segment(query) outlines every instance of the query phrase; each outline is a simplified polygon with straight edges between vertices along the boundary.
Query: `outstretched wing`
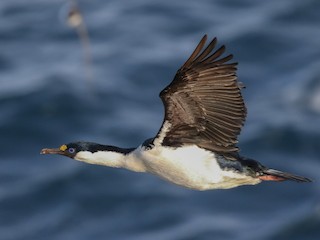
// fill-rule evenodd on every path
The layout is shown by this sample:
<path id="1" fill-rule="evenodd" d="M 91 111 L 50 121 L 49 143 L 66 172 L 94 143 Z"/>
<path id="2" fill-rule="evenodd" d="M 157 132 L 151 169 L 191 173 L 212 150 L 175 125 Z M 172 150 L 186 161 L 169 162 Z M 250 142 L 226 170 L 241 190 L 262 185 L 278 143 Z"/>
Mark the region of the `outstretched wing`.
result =
<path id="1" fill-rule="evenodd" d="M 215 51 L 217 41 L 215 37 L 203 51 L 207 36 L 205 35 L 189 58 L 177 72 L 174 79 L 160 94 L 162 100 L 165 107 L 165 115 L 163 123 L 155 139 L 155 144 L 159 144 L 176 147 L 191 144 L 195 144 L 199 147 L 224 154 L 233 153 L 237 153 L 238 149 L 236 146 L 238 136 L 244 123 L 246 115 L 246 108 L 240 90 L 241 84 L 237 82 L 236 69 L 237 63 L 227 63 L 232 59 L 232 55 L 221 57 L 225 50 L 224 45 Z"/>

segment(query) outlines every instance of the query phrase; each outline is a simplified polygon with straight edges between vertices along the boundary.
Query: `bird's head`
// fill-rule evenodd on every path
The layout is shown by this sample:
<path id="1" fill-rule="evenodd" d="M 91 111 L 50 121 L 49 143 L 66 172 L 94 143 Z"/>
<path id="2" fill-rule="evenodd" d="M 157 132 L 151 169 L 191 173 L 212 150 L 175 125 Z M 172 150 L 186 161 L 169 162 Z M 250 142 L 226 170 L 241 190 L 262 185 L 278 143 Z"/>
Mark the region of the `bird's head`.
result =
<path id="1" fill-rule="evenodd" d="M 85 162 L 93 164 L 104 165 L 114 167 L 122 167 L 125 161 L 126 155 L 133 151 L 135 148 L 121 148 L 113 146 L 108 145 L 104 145 L 90 142 L 72 142 L 74 143 L 64 144 L 57 148 L 45 148 L 41 150 L 40 154 L 57 154 L 65 156 L 76 160 Z"/>
<path id="2" fill-rule="evenodd" d="M 45 148 L 41 150 L 40 154 L 57 154 L 72 158 L 75 158 L 78 153 L 82 151 L 88 151 L 88 149 L 85 144 L 84 144 L 80 142 L 75 142 L 77 143 L 70 143 L 61 145 L 59 148 Z"/>

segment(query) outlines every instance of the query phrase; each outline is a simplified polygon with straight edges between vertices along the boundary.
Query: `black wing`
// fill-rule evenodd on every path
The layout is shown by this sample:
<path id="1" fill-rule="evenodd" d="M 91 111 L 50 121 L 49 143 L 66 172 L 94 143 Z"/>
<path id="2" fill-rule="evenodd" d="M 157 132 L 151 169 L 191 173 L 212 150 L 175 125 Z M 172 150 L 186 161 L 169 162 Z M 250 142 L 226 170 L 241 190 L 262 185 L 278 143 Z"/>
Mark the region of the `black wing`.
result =
<path id="1" fill-rule="evenodd" d="M 240 91 L 241 85 L 237 82 L 236 69 L 237 63 L 226 63 L 234 57 L 231 54 L 225 57 L 221 57 L 225 50 L 224 46 L 214 51 L 217 41 L 215 37 L 206 48 L 202 51 L 207 38 L 206 34 L 201 40 L 191 56 L 177 72 L 174 79 L 160 94 L 162 100 L 165 107 L 165 115 L 163 123 L 155 139 L 159 144 L 176 147 L 189 144 L 195 144 L 199 147 L 224 154 L 230 154 L 239 152 L 236 146 L 238 136 L 244 123 L 246 115 L 246 108 Z"/>

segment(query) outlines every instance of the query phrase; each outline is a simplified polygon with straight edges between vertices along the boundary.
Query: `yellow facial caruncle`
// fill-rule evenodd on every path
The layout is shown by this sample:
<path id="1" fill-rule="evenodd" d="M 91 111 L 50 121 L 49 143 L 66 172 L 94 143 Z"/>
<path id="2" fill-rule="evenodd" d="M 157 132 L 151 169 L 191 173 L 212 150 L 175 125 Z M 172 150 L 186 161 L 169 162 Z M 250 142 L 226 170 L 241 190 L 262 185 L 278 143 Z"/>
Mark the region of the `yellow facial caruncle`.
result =
<path id="1" fill-rule="evenodd" d="M 62 151 L 65 151 L 68 147 L 64 144 L 65 145 L 60 146 L 60 148 L 58 148 Z"/>

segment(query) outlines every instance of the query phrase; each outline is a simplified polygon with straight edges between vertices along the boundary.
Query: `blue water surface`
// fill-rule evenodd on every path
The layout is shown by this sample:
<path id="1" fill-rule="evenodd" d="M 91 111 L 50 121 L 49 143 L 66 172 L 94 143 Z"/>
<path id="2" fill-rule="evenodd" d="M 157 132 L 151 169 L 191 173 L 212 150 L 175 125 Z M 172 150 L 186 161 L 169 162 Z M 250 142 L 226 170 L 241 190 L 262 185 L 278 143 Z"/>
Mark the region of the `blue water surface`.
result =
<path id="1" fill-rule="evenodd" d="M 320 157 L 320 0 L 222 1 L 119 0 L 81 0 L 79 4 L 90 37 L 92 62 L 90 69 L 85 63 L 84 50 L 76 32 L 64 23 L 68 2 L 61 0 L 1 0 L 0 5 L 0 240 L 53 239 L 79 240 L 92 239 L 166 240 L 177 239 L 238 239 L 242 240 L 289 239 L 320 239 Z M 233 53 L 239 63 L 238 78 L 248 87 L 242 91 L 248 108 L 247 121 L 239 138 L 241 154 L 259 160 L 268 166 L 310 177 L 315 181 L 309 184 L 298 184 L 293 182 L 265 183 L 255 186 L 245 186 L 233 189 L 199 192 L 178 187 L 148 174 L 140 174 L 123 170 L 85 164 L 59 156 L 43 156 L 38 153 L 45 147 L 55 147 L 76 140 L 84 140 L 129 147 L 135 146 L 157 133 L 163 118 L 163 106 L 157 94 L 172 80 L 175 73 L 205 33 L 211 38 L 217 36 L 220 44 L 226 44 L 228 53 Z"/>

